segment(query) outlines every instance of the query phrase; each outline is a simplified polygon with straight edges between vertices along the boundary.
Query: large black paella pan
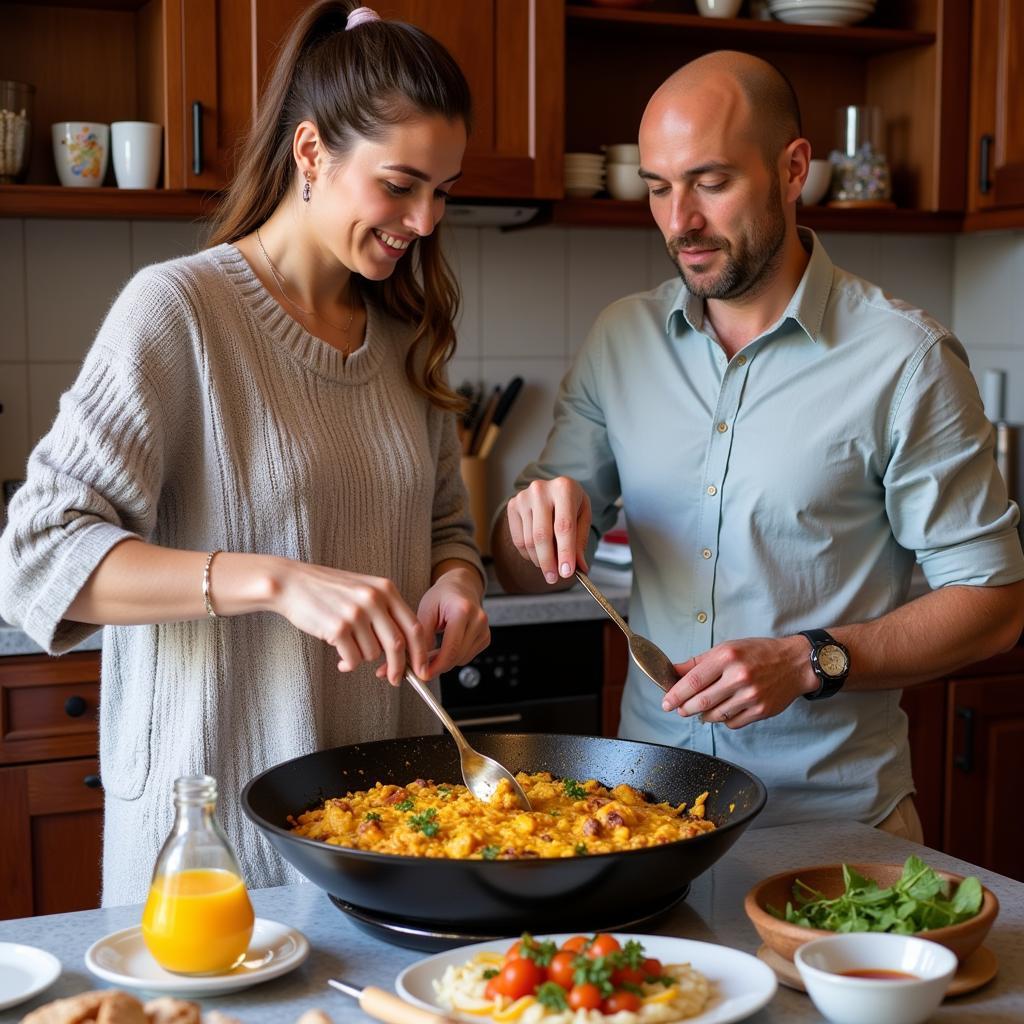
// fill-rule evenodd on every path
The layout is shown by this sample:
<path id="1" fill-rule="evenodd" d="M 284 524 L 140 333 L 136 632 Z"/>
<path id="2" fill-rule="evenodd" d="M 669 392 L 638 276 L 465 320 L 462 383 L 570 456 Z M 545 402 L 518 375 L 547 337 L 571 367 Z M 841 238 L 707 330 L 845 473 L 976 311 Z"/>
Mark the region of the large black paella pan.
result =
<path id="1" fill-rule="evenodd" d="M 452 782 L 461 781 L 456 747 L 448 736 L 418 737 L 345 746 L 306 755 L 278 765 L 255 777 L 242 792 L 242 808 L 282 857 L 337 900 L 369 915 L 452 932 L 495 935 L 604 928 L 653 914 L 682 897 L 690 882 L 727 851 L 764 806 L 767 791 L 757 777 L 726 761 L 689 750 L 623 740 L 548 734 L 473 734 L 473 745 L 514 771 L 548 771 L 559 778 L 596 779 L 609 787 L 625 782 L 659 801 L 688 802 L 707 790 L 706 813 L 718 828 L 696 837 L 648 849 L 569 858 L 503 861 L 455 860 L 388 855 L 330 845 L 290 834 L 286 819 L 331 798 L 381 782 L 403 785 L 419 777 Z"/>

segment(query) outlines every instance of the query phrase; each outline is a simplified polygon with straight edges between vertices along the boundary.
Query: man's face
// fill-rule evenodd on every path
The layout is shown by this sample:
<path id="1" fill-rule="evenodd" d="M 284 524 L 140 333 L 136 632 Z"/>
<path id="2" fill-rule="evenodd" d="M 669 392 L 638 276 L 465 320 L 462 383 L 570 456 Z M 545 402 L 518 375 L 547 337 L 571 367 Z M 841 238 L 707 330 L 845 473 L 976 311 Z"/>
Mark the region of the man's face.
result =
<path id="1" fill-rule="evenodd" d="M 729 299 L 752 296 L 769 283 L 779 263 L 786 229 L 778 167 L 767 165 L 762 148 L 743 128 L 746 118 L 708 114 L 708 105 L 695 101 L 646 114 L 640 131 L 641 173 L 649 185 L 651 211 L 664 237 L 669 256 L 691 294 L 704 298 Z"/>

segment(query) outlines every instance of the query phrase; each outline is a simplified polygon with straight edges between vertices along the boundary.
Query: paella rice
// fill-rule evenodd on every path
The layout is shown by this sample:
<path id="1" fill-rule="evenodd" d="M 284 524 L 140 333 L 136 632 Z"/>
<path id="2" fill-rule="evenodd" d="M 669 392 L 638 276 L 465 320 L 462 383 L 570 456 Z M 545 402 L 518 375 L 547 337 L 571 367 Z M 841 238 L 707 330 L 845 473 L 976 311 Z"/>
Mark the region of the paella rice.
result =
<path id="1" fill-rule="evenodd" d="M 549 772 L 519 773 L 515 776 L 530 800 L 532 811 L 519 810 L 508 782 L 501 782 L 489 803 L 481 803 L 463 786 L 418 779 L 405 786 L 377 783 L 372 787 L 327 800 L 319 807 L 288 819 L 294 834 L 333 845 L 397 855 L 461 859 L 503 860 L 584 856 L 657 846 L 713 831 L 715 824 L 705 817 L 705 792 L 688 804 L 653 803 L 640 791 L 624 783 L 608 789 L 596 780 L 555 779 Z"/>

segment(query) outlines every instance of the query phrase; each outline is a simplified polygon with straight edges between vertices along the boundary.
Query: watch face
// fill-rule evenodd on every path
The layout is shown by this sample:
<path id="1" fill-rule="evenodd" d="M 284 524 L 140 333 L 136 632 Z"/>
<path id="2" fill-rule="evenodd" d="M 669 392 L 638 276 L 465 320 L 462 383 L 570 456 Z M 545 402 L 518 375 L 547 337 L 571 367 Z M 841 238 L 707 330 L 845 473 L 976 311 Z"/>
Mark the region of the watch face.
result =
<path id="1" fill-rule="evenodd" d="M 848 669 L 848 659 L 843 650 L 834 644 L 826 644 L 818 650 L 818 663 L 825 674 L 831 677 L 841 677 Z"/>

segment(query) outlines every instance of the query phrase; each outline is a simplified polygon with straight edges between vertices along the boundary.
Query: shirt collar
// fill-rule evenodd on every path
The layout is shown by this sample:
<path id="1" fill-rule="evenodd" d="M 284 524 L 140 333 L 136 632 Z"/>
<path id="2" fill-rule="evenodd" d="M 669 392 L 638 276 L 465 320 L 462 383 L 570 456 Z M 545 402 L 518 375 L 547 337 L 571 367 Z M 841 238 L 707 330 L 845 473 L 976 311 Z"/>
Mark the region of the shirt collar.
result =
<path id="1" fill-rule="evenodd" d="M 780 319 L 772 331 L 776 330 L 788 319 L 794 320 L 804 331 L 810 340 L 816 342 L 820 339 L 820 330 L 833 280 L 834 267 L 822 244 L 811 229 L 798 227 L 797 231 L 803 245 L 810 250 L 810 258 L 798 286 Z M 680 285 L 678 294 L 669 311 L 666 320 L 666 333 L 673 334 L 673 322 L 677 314 L 681 314 L 690 328 L 695 332 L 704 333 L 704 300 L 688 292 L 684 285 Z"/>

